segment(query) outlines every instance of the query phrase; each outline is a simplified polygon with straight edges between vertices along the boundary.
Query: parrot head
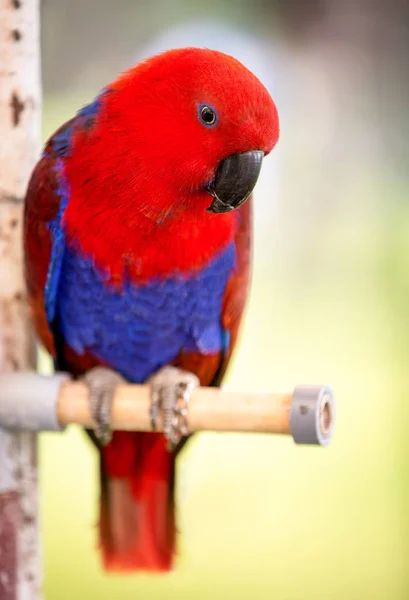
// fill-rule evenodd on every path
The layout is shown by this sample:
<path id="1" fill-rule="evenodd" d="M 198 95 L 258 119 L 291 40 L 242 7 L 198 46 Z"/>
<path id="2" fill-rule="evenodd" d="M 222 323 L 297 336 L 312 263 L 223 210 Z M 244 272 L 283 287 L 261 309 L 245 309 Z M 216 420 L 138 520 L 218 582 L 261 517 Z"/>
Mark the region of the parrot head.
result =
<path id="1" fill-rule="evenodd" d="M 220 52 L 206 49 L 187 48 L 168 51 L 153 57 L 131 68 L 105 89 L 102 100 L 105 105 L 104 122 L 109 125 L 110 140 L 105 140 L 104 152 L 116 159 L 118 184 L 133 189 L 143 196 L 138 209 L 154 220 L 161 221 L 171 213 L 190 210 L 224 213 L 238 208 L 251 194 L 259 175 L 263 159 L 272 149 L 278 140 L 279 130 L 277 109 L 269 93 L 257 78 L 237 60 Z"/>

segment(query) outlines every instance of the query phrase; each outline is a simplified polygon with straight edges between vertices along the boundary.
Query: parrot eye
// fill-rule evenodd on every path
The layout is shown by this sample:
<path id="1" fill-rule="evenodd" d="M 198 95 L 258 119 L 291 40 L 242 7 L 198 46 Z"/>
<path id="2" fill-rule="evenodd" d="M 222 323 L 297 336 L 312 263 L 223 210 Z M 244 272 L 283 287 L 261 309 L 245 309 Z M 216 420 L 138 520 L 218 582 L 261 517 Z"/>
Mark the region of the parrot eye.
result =
<path id="1" fill-rule="evenodd" d="M 199 118 L 200 120 L 206 127 L 210 127 L 214 126 L 217 122 L 217 115 L 214 109 L 207 105 L 199 105 Z"/>

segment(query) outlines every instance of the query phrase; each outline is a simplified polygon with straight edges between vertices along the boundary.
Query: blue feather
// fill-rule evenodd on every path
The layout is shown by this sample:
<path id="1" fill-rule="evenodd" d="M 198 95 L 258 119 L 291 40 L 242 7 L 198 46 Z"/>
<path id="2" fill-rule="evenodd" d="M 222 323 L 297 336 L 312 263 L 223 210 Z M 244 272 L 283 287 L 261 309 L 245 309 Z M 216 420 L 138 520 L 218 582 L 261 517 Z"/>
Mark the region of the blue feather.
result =
<path id="1" fill-rule="evenodd" d="M 59 325 L 64 339 L 76 353 L 81 354 L 87 351 L 120 372 L 131 381 L 141 382 L 163 365 L 175 359 L 180 351 L 197 351 L 204 354 L 218 353 L 227 344 L 221 324 L 222 302 L 226 285 L 235 264 L 235 247 L 232 243 L 227 249 L 213 259 L 204 269 L 187 277 L 175 276 L 162 280 L 157 278 L 144 285 L 135 285 L 129 281 L 124 282 L 122 290 L 108 286 L 102 274 L 96 269 L 92 262 L 73 249 L 66 249 L 60 276 L 57 304 Z"/>
<path id="2" fill-rule="evenodd" d="M 48 226 L 52 235 L 52 241 L 51 254 L 44 294 L 45 300 L 45 307 L 47 319 L 50 324 L 54 321 L 58 288 L 65 248 L 65 234 L 61 226 L 61 222 L 69 199 L 70 191 L 69 186 L 65 178 L 62 176 L 61 171 L 63 164 L 61 159 L 57 159 L 55 167 L 57 171 L 59 180 L 59 185 L 56 193 L 60 196 L 60 205 L 58 213 L 55 219 L 50 222 Z"/>

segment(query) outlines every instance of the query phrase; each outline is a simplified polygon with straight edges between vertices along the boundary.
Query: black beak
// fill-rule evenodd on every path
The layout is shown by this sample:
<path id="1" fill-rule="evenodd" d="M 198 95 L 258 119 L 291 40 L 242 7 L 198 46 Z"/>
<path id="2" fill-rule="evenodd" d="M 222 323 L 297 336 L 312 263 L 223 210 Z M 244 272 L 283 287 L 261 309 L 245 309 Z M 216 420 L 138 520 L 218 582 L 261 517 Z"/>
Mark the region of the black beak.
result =
<path id="1" fill-rule="evenodd" d="M 208 184 L 207 189 L 214 199 L 211 205 L 205 210 L 215 213 L 225 213 L 234 210 L 243 204 L 250 195 L 254 188 L 258 179 L 260 173 L 264 152 L 259 150 L 253 150 L 229 156 L 222 161 L 217 170 L 214 180 Z"/>

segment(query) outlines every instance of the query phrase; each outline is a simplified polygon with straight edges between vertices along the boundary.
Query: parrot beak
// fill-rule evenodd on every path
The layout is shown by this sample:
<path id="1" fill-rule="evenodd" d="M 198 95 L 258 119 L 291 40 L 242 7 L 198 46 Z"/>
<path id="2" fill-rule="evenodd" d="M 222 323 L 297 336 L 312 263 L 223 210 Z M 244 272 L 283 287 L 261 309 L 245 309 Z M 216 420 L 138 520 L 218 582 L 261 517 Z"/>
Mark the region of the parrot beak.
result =
<path id="1" fill-rule="evenodd" d="M 254 150 L 232 155 L 222 160 L 217 170 L 214 180 L 206 186 L 207 191 L 214 197 L 212 204 L 205 210 L 215 213 L 225 213 L 236 209 L 244 203 L 253 191 L 260 173 L 264 152 L 259 150 Z"/>

